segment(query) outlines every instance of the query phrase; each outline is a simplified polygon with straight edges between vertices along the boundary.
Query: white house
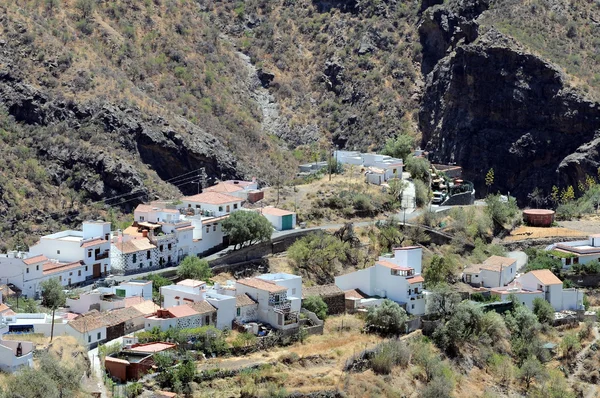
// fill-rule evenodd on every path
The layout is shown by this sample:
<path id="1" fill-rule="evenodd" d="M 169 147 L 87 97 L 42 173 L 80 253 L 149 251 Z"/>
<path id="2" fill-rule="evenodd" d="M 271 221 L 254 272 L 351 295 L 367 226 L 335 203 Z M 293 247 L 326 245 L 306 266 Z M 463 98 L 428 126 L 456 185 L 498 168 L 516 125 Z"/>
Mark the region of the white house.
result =
<path id="1" fill-rule="evenodd" d="M 145 326 L 146 330 L 150 330 L 156 327 L 163 331 L 173 328 L 192 328 L 210 325 L 214 325 L 216 320 L 216 310 L 211 304 L 205 301 L 200 302 L 185 304 L 164 309 L 160 309 L 154 314 L 145 317 Z"/>
<path id="2" fill-rule="evenodd" d="M 279 284 L 280 281 L 287 285 L 290 280 L 285 277 L 274 282 L 274 279 L 263 279 L 258 278 L 247 278 L 236 281 L 236 295 L 246 295 L 254 301 L 258 303 L 257 308 L 257 320 L 263 323 L 266 323 L 277 329 L 287 329 L 297 327 L 299 320 L 299 308 L 296 303 L 301 300 L 301 291 L 296 290 L 298 297 L 293 297 L 287 298 L 288 290 L 294 289 Z M 275 274 L 278 275 L 288 275 L 286 274 Z"/>
<path id="3" fill-rule="evenodd" d="M 83 276 L 87 279 L 99 278 L 102 275 L 107 275 L 110 271 L 111 267 L 110 262 L 110 249 L 111 223 L 102 221 L 88 221 L 83 223 L 82 231 L 68 230 L 41 237 L 38 243 L 30 247 L 29 253 L 29 257 L 42 256 L 64 263 L 72 263 L 82 261 L 87 268 Z"/>
<path id="4" fill-rule="evenodd" d="M 498 256 L 491 256 L 481 264 L 472 265 L 463 270 L 463 274 L 462 278 L 464 282 L 476 286 L 481 286 L 489 288 L 504 286 L 513 281 L 516 275 L 517 265 L 516 259 Z"/>
<path id="5" fill-rule="evenodd" d="M 204 301 L 206 300 L 206 290 L 207 288 L 206 283 L 207 282 L 189 279 L 178 282 L 177 284 L 160 287 L 160 292 L 163 297 L 162 306 L 166 308 L 183 305 L 183 304 Z"/>
<path id="6" fill-rule="evenodd" d="M 407 312 L 411 314 L 420 315 L 425 313 L 425 299 L 423 295 L 423 285 L 424 279 L 421 275 L 421 261 L 422 251 L 420 247 L 414 246 L 394 249 L 394 256 L 381 256 L 374 266 L 334 278 L 336 286 L 345 291 L 358 289 L 369 296 L 376 296 L 389 299 L 405 306 Z"/>
<path id="7" fill-rule="evenodd" d="M 219 182 L 215 185 L 207 188 L 202 191 L 205 192 L 214 192 L 223 193 L 228 195 L 235 196 L 243 200 L 247 200 L 249 193 L 258 189 L 258 184 L 255 177 L 252 181 L 230 180 Z"/>
<path id="8" fill-rule="evenodd" d="M 193 209 L 196 214 L 201 214 L 207 216 L 219 217 L 241 209 L 242 205 L 243 199 L 232 195 L 218 192 L 204 192 L 199 194 L 181 198 L 181 204 L 177 205 L 179 209 Z"/>
<path id="9" fill-rule="evenodd" d="M 549 253 L 562 261 L 564 268 L 569 268 L 575 264 L 585 264 L 600 259 L 600 234 L 590 235 L 587 240 L 557 243 L 550 245 L 545 249 L 551 252 Z"/>
<path id="10" fill-rule="evenodd" d="M 286 210 L 280 209 L 273 207 L 265 207 L 258 210 L 273 226 L 276 230 L 281 231 L 294 229 L 296 226 L 296 213 Z"/>
<path id="11" fill-rule="evenodd" d="M 105 341 L 107 337 L 107 327 L 101 315 L 96 311 L 83 315 L 69 322 L 66 326 L 66 333 L 74 337 L 83 345 L 92 348 Z"/>
<path id="12" fill-rule="evenodd" d="M 517 278 L 515 282 L 506 287 L 491 289 L 491 294 L 498 297 L 503 301 L 509 300 L 511 294 L 524 304 L 531 308 L 534 299 L 539 297 L 544 299 L 549 302 L 556 311 L 569 310 L 576 310 L 583 309 L 583 293 L 577 289 L 563 289 L 562 281 L 553 274 L 550 270 L 544 269 L 531 271 Z"/>
<path id="13" fill-rule="evenodd" d="M 33 367 L 33 358 L 34 344 L 28 341 L 4 340 L 0 333 L 0 370 L 4 372 L 11 373 L 16 371 L 23 366 Z"/>
<path id="14" fill-rule="evenodd" d="M 338 162 L 345 164 L 357 165 L 368 169 L 366 175 L 367 182 L 380 185 L 392 178 L 402 178 L 403 166 L 403 160 L 385 155 L 370 153 L 363 153 L 352 151 L 336 150 L 334 155 Z"/>
<path id="15" fill-rule="evenodd" d="M 100 288 L 89 292 L 81 293 L 78 297 L 66 299 L 66 305 L 72 313 L 83 314 L 92 310 L 105 311 L 121 308 L 127 308 L 142 303 L 147 300 L 152 300 L 152 281 L 139 281 L 133 280 L 128 282 L 122 282 L 119 286 L 115 286 L 107 288 Z"/>

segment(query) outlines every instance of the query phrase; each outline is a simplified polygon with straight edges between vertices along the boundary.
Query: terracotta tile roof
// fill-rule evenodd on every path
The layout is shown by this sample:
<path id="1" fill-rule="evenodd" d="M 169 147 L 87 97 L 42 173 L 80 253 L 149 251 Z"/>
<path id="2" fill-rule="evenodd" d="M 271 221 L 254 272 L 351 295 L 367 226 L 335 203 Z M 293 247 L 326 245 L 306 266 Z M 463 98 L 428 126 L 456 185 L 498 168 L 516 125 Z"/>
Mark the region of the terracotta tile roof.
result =
<path id="1" fill-rule="evenodd" d="M 136 296 L 132 297 L 126 297 L 124 300 L 125 308 L 132 307 L 145 301 L 143 297 L 139 296 Z"/>
<path id="2" fill-rule="evenodd" d="M 205 219 L 202 220 L 202 224 L 209 224 L 221 221 L 229 217 L 229 215 L 225 215 L 223 216 L 217 217 Z"/>
<path id="3" fill-rule="evenodd" d="M 111 311 L 102 314 L 100 318 L 105 326 L 110 327 L 133 319 L 142 317 L 144 315 L 142 313 L 133 307 L 124 308 Z"/>
<path id="4" fill-rule="evenodd" d="M 538 270 L 530 271 L 529 274 L 532 274 L 537 279 L 544 285 L 550 285 L 561 284 L 562 286 L 562 281 L 554 274 L 549 270 L 547 269 L 541 269 L 543 270 Z"/>
<path id="5" fill-rule="evenodd" d="M 359 289 L 352 289 L 344 292 L 345 294 L 345 298 L 348 299 L 352 298 L 354 299 L 358 299 L 369 298 L 369 296 L 364 293 Z"/>
<path id="6" fill-rule="evenodd" d="M 27 265 L 35 264 L 44 261 L 48 261 L 48 258 L 44 255 L 36 255 L 38 256 L 31 257 L 23 260 L 23 262 Z"/>
<path id="7" fill-rule="evenodd" d="M 189 226 L 178 227 L 174 228 L 178 231 L 194 230 L 194 226 L 193 225 L 189 225 Z"/>
<path id="8" fill-rule="evenodd" d="M 140 204 L 135 208 L 134 212 L 149 212 L 154 211 L 152 210 L 158 207 L 154 206 L 145 204 Z"/>
<path id="9" fill-rule="evenodd" d="M 267 291 L 271 293 L 275 293 L 285 291 L 287 291 L 287 288 L 278 285 L 272 282 L 256 278 L 247 278 L 243 279 L 239 279 L 236 283 L 255 288 L 260 290 Z"/>
<path id="10" fill-rule="evenodd" d="M 157 247 L 151 243 L 148 238 L 135 238 L 125 242 L 115 244 L 115 246 L 118 250 L 123 252 L 125 254 L 135 253 L 135 252 L 151 250 Z"/>
<path id="11" fill-rule="evenodd" d="M 200 302 L 195 302 L 187 304 L 187 305 L 199 314 L 205 314 L 212 313 L 217 311 L 216 308 L 206 301 L 198 301 Z"/>
<path id="12" fill-rule="evenodd" d="M 285 210 L 273 207 L 266 207 L 261 209 L 262 214 L 264 214 L 276 216 L 280 216 L 293 215 L 294 213 L 290 211 Z"/>
<path id="13" fill-rule="evenodd" d="M 467 267 L 463 270 L 463 273 L 472 274 L 477 274 L 480 272 L 482 265 L 483 264 L 474 264 Z"/>
<path id="14" fill-rule="evenodd" d="M 483 264 L 479 267 L 483 269 L 499 272 L 501 268 L 505 268 L 516 262 L 516 259 L 506 257 L 496 256 L 491 256 L 483 262 Z"/>
<path id="15" fill-rule="evenodd" d="M 243 295 L 237 295 L 236 298 L 236 307 L 238 308 L 256 304 L 257 302 L 251 298 L 251 297 L 246 294 L 241 294 Z"/>
<path id="16" fill-rule="evenodd" d="M 177 283 L 177 285 L 182 286 L 193 287 L 197 287 L 202 286 L 206 284 L 206 282 L 198 280 L 189 279 L 185 279 Z"/>
<path id="17" fill-rule="evenodd" d="M 133 346 L 127 350 L 131 351 L 145 353 L 154 353 L 163 351 L 176 348 L 178 346 L 174 343 L 160 342 L 154 342 L 152 343 L 137 344 L 131 345 Z"/>
<path id="18" fill-rule="evenodd" d="M 177 318 L 198 315 L 198 312 L 189 306 L 185 304 L 181 305 L 172 307 L 166 309 L 170 314 L 171 316 Z"/>
<path id="19" fill-rule="evenodd" d="M 105 243 L 108 243 L 108 241 L 104 239 L 98 238 L 96 239 L 90 240 L 85 242 L 81 244 L 81 247 L 84 248 L 95 246 Z"/>
<path id="20" fill-rule="evenodd" d="M 149 315 L 155 313 L 161 307 L 152 302 L 152 300 L 147 300 L 139 304 L 134 305 L 133 307 L 145 315 Z"/>
<path id="21" fill-rule="evenodd" d="M 227 193 L 243 191 L 245 189 L 242 187 L 238 185 L 240 184 L 222 183 L 218 183 L 215 185 L 205 189 L 204 191 L 207 192 L 216 192 Z"/>
<path id="22" fill-rule="evenodd" d="M 5 316 L 13 316 L 17 314 L 12 310 L 10 309 L 2 314 Z"/>
<path id="23" fill-rule="evenodd" d="M 93 312 L 82 315 L 68 323 L 71 327 L 80 333 L 89 332 L 105 327 L 105 325 L 102 319 L 97 312 L 93 313 Z"/>
<path id="24" fill-rule="evenodd" d="M 9 308 L 6 304 L 1 303 L 3 304 L 0 304 L 0 313 L 2 313 L 10 309 Z"/>
<path id="25" fill-rule="evenodd" d="M 210 204 L 216 205 L 236 202 L 240 202 L 242 200 L 237 197 L 217 192 L 206 192 L 192 196 L 182 198 L 185 201 Z"/>
<path id="26" fill-rule="evenodd" d="M 388 268 L 402 271 L 406 271 L 413 270 L 413 268 L 405 267 L 400 266 L 389 261 L 385 260 L 380 260 L 375 263 L 378 264 Z"/>
<path id="27" fill-rule="evenodd" d="M 420 275 L 406 280 L 410 284 L 419 283 L 424 282 L 424 278 Z"/>
<path id="28" fill-rule="evenodd" d="M 345 294 L 342 290 L 334 284 L 330 284 L 328 285 L 321 285 L 303 288 L 302 297 L 303 299 L 312 296 L 328 297 L 333 296 Z"/>
<path id="29" fill-rule="evenodd" d="M 54 273 L 67 271 L 73 269 L 84 266 L 83 262 L 62 263 L 48 262 L 43 265 L 43 274 L 46 275 Z"/>

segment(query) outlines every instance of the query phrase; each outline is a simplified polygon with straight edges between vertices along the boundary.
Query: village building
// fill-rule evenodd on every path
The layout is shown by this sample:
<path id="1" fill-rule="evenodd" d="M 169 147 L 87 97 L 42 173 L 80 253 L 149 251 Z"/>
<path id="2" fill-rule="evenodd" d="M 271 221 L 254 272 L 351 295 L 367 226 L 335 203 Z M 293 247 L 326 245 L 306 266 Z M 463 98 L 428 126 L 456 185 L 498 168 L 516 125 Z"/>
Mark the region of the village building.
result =
<path id="1" fill-rule="evenodd" d="M 181 198 L 181 204 L 176 205 L 180 209 L 193 209 L 196 215 L 200 215 L 216 217 L 227 215 L 242 208 L 243 199 L 235 196 L 219 192 L 204 192 L 199 194 Z"/>
<path id="2" fill-rule="evenodd" d="M 265 207 L 258 210 L 273 226 L 277 231 L 290 230 L 296 228 L 296 213 L 286 210 L 280 209 L 273 207 Z"/>
<path id="3" fill-rule="evenodd" d="M 364 168 L 366 181 L 373 184 L 380 185 L 393 178 L 402 178 L 403 168 L 403 160 L 396 158 L 390 156 L 372 153 L 362 153 L 354 151 L 338 150 L 333 154 L 338 163 L 354 165 Z"/>
<path id="4" fill-rule="evenodd" d="M 481 264 L 472 265 L 464 269 L 462 277 L 462 281 L 476 287 L 482 287 L 491 288 L 504 286 L 513 281 L 516 275 L 517 267 L 517 260 L 509 257 L 491 256 Z"/>
<path id="5" fill-rule="evenodd" d="M 117 286 L 106 288 L 99 288 L 89 292 L 82 293 L 74 297 L 67 297 L 66 302 L 66 306 L 71 312 L 81 314 L 86 313 L 92 310 L 105 311 L 122 308 L 128 308 L 148 300 L 152 300 L 152 281 L 139 281 L 133 280 L 128 282 L 124 282 Z"/>
<path id="6" fill-rule="evenodd" d="M 107 373 L 113 378 L 121 382 L 134 381 L 139 379 L 149 373 L 153 371 L 155 364 L 153 357 L 156 353 L 177 349 L 176 344 L 164 342 L 153 342 L 155 343 L 135 344 L 128 348 L 123 350 L 118 353 L 107 356 L 104 361 Z"/>
<path id="7" fill-rule="evenodd" d="M 216 308 L 206 301 L 202 301 L 157 310 L 155 314 L 147 316 L 145 320 L 146 330 L 150 330 L 156 327 L 163 331 L 173 328 L 193 328 L 211 325 L 215 325 L 217 313 Z"/>
<path id="8" fill-rule="evenodd" d="M 546 248 L 553 257 L 560 259 L 563 265 L 563 267 L 567 269 L 576 264 L 585 264 L 594 261 L 598 261 L 600 258 L 600 234 L 593 235 L 590 235 L 588 239 L 577 241 L 556 243 L 551 245 Z"/>
<path id="9" fill-rule="evenodd" d="M 255 177 L 252 181 L 230 180 L 219 182 L 213 186 L 204 189 L 203 192 L 216 192 L 234 196 L 246 201 L 253 203 L 263 198 L 264 195 L 262 191 L 258 190 L 258 184 Z"/>
<path id="10" fill-rule="evenodd" d="M 0 371 L 8 373 L 12 373 L 17 371 L 22 367 L 33 367 L 33 354 L 35 346 L 32 342 L 13 340 L 4 340 L 1 335 L 7 332 L 7 328 L 0 325 Z"/>
<path id="11" fill-rule="evenodd" d="M 376 296 L 383 299 L 387 298 L 402 305 L 409 314 L 420 315 L 425 314 L 425 299 L 423 293 L 423 285 L 424 279 L 421 275 L 421 263 L 422 251 L 420 247 L 413 246 L 411 247 L 395 248 L 393 255 L 381 256 L 374 266 L 344 275 L 335 278 L 335 284 L 342 290 L 352 292 L 357 289 L 369 297 Z M 382 300 L 364 300 L 365 297 L 355 298 L 367 305 L 378 305 Z"/>
<path id="12" fill-rule="evenodd" d="M 514 297 L 531 309 L 533 308 L 533 299 L 540 298 L 549 302 L 556 311 L 571 310 L 579 310 L 583 309 L 583 292 L 577 289 L 564 289 L 562 281 L 547 269 L 531 271 L 515 279 L 514 282 L 505 287 L 492 288 L 490 291 L 492 296 L 498 297 L 502 301 L 507 301 Z"/>

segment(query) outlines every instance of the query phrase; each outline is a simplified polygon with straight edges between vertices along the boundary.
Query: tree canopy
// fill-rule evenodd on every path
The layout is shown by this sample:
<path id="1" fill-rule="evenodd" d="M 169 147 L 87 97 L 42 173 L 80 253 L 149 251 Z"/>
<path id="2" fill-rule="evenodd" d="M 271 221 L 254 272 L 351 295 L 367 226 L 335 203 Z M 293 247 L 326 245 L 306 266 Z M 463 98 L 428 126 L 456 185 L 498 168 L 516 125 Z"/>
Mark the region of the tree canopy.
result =
<path id="1" fill-rule="evenodd" d="M 302 306 L 306 309 L 316 314 L 319 319 L 324 320 L 326 319 L 328 310 L 328 306 L 327 305 L 320 296 L 310 296 L 303 300 Z"/>
<path id="2" fill-rule="evenodd" d="M 273 231 L 271 223 L 264 217 L 258 213 L 253 211 L 235 211 L 222 223 L 223 231 L 229 235 L 230 243 L 237 247 L 245 244 L 249 245 L 270 239 Z"/>
<path id="3" fill-rule="evenodd" d="M 405 332 L 405 325 L 408 318 L 406 311 L 396 303 L 390 300 L 384 300 L 380 306 L 369 308 L 366 319 L 366 326 L 367 330 L 385 335 L 400 334 Z"/>
<path id="4" fill-rule="evenodd" d="M 179 278 L 186 279 L 190 279 L 201 280 L 205 281 L 212 277 L 212 272 L 209 265 L 207 260 L 198 258 L 197 256 L 189 255 L 179 264 L 177 270 L 177 274 Z"/>
<path id="5" fill-rule="evenodd" d="M 400 134 L 395 138 L 391 138 L 387 140 L 383 149 L 382 154 L 402 159 L 406 162 L 406 160 L 411 153 L 413 147 L 415 143 L 415 139 L 408 135 L 404 134 Z"/>
<path id="6" fill-rule="evenodd" d="M 331 235 L 321 232 L 316 232 L 308 235 L 296 241 L 288 250 L 288 256 L 296 268 L 308 275 L 309 273 L 316 282 L 321 284 L 332 283 L 342 262 L 347 260 L 350 247 L 349 242 L 344 242 Z"/>

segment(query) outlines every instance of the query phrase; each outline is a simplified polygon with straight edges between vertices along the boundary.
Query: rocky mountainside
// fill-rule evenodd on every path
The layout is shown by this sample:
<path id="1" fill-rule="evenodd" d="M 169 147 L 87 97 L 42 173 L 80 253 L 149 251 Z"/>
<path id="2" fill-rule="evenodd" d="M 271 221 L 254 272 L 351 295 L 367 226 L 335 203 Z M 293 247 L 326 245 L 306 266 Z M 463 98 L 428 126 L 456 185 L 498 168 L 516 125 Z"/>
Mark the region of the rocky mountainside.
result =
<path id="1" fill-rule="evenodd" d="M 423 72 L 426 76 L 426 83 L 419 116 L 419 123 L 426 149 L 432 152 L 433 161 L 454 162 L 463 166 L 467 178 L 473 180 L 479 190 L 485 192 L 484 177 L 490 168 L 494 168 L 495 180 L 492 189 L 511 193 L 524 203 L 528 194 L 538 187 L 548 196 L 553 185 L 576 187 L 587 175 L 596 176 L 600 161 L 597 138 L 600 133 L 600 104 L 589 99 L 582 92 L 570 87 L 563 71 L 557 66 L 532 53 L 513 38 L 479 22 L 490 7 L 502 7 L 502 2 L 491 3 L 487 0 L 461 0 L 434 6 L 425 11 L 419 30 L 423 49 Z"/>

